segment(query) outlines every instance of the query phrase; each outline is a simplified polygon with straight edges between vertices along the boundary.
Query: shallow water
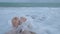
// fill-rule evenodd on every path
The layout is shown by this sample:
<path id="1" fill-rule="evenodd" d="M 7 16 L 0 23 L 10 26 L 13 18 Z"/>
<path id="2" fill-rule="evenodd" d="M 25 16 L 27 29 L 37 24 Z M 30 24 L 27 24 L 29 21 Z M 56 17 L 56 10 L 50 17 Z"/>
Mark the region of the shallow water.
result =
<path id="1" fill-rule="evenodd" d="M 10 20 L 15 16 L 20 16 L 18 17 L 22 16 L 26 16 L 24 15 L 31 17 L 34 21 L 35 27 L 35 31 L 39 34 L 60 34 L 60 26 L 59 28 L 60 24 L 60 8 L 55 8 L 41 7 L 15 7 L 17 8 L 13 7 L 0 7 L 0 34 L 4 34 L 6 32 L 11 28 L 10 24 Z"/>

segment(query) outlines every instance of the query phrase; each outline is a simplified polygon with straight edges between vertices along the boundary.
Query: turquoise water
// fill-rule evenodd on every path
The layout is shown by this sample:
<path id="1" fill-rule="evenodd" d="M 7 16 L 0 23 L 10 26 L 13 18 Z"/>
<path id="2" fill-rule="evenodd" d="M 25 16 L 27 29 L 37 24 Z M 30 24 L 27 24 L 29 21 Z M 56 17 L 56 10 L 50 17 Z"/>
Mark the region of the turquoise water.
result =
<path id="1" fill-rule="evenodd" d="M 7 2 L 0 2 L 0 7 L 60 7 L 60 3 L 15 3 L 9 2 L 11 3 Z"/>

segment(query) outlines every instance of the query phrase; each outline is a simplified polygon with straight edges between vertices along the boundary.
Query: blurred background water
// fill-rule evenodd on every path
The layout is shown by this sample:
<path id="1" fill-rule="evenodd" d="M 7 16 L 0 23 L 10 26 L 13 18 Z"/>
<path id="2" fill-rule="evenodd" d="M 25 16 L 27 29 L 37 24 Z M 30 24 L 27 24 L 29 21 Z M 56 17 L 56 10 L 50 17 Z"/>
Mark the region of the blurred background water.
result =
<path id="1" fill-rule="evenodd" d="M 34 21 L 34 23 L 36 27 L 35 31 L 39 33 L 37 34 L 60 34 L 60 8 L 56 8 L 42 7 L 0 7 L 0 34 L 4 34 L 6 32 L 10 29 L 10 20 L 15 16 L 20 16 L 18 17 L 23 16 L 30 16 Z"/>
<path id="2" fill-rule="evenodd" d="M 14 2 L 25 3 L 60 3 L 60 0 L 0 0 L 0 2 Z"/>

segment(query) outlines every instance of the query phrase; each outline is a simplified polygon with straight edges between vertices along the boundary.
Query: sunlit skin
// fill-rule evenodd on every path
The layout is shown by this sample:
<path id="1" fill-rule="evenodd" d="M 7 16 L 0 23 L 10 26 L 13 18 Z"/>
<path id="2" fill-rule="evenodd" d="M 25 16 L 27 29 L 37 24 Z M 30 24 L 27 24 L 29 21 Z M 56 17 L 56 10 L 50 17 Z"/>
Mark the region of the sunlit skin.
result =
<path id="1" fill-rule="evenodd" d="M 20 17 L 20 22 L 25 22 L 27 19 L 24 17 Z"/>
<path id="2" fill-rule="evenodd" d="M 20 17 L 20 20 L 18 17 L 15 17 L 12 19 L 12 23 L 13 27 L 17 27 L 23 23 L 27 20 L 25 17 Z"/>
<path id="3" fill-rule="evenodd" d="M 18 26 L 20 22 L 19 18 L 18 17 L 14 17 L 12 20 L 12 23 L 13 27 L 18 27 Z"/>
<path id="4" fill-rule="evenodd" d="M 27 20 L 28 19 L 24 17 L 20 17 L 20 22 L 21 24 L 26 22 Z M 28 27 L 31 27 L 31 24 L 29 24 Z"/>

